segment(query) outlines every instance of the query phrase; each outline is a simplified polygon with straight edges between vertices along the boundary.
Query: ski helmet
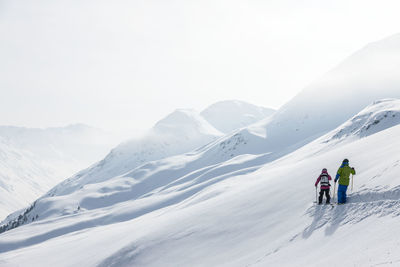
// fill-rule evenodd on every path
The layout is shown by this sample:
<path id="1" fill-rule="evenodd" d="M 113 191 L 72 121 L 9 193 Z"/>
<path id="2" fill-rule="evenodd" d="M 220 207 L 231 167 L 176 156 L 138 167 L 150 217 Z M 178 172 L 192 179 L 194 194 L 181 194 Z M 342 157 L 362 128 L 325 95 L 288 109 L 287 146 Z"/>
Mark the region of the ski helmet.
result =
<path id="1" fill-rule="evenodd" d="M 349 161 L 347 158 L 343 160 L 343 163 L 348 163 Z"/>
<path id="2" fill-rule="evenodd" d="M 327 173 L 327 169 L 325 168 L 323 168 L 322 171 L 322 173 Z"/>

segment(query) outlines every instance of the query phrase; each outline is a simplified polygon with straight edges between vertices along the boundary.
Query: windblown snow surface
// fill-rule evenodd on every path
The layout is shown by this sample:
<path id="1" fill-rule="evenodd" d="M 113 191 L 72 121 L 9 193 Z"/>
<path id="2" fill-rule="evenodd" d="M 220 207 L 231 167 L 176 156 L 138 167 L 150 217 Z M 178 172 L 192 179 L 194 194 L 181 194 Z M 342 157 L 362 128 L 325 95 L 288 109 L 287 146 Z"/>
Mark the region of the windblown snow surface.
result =
<path id="1" fill-rule="evenodd" d="M 141 166 L 130 173 L 97 183 L 82 186 L 79 190 L 69 193 L 56 188 L 48 195 L 38 200 L 30 211 L 26 213 L 27 221 L 37 217 L 34 222 L 3 233 L 0 237 L 0 263 L 4 266 L 32 265 L 37 266 L 72 266 L 76 265 L 95 266 L 312 266 L 342 264 L 346 266 L 374 266 L 400 263 L 400 243 L 397 239 L 400 210 L 400 180 L 398 176 L 400 169 L 400 100 L 382 100 L 372 104 L 338 128 L 296 151 L 284 157 L 256 168 L 252 166 L 256 157 L 252 155 L 243 155 L 221 163 L 190 171 L 190 165 L 202 159 L 207 161 L 206 150 L 169 158 Z M 349 187 L 349 203 L 342 206 L 315 206 L 314 182 L 324 166 L 333 176 L 343 158 L 349 158 L 351 166 L 356 168 L 353 193 Z"/>

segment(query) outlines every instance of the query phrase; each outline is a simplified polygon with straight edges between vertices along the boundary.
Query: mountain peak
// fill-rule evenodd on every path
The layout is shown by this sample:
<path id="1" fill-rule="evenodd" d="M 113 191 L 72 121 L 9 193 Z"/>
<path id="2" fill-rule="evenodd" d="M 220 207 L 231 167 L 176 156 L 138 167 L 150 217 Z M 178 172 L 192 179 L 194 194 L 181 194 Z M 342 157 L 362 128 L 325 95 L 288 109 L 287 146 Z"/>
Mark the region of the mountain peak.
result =
<path id="1" fill-rule="evenodd" d="M 198 133 L 216 135 L 220 135 L 222 134 L 211 125 L 200 115 L 196 111 L 192 109 L 178 109 L 173 112 L 162 119 L 158 122 L 156 124 L 152 129 L 158 133 L 164 134 L 168 134 L 191 133 L 196 134 Z"/>
<path id="2" fill-rule="evenodd" d="M 236 129 L 244 127 L 263 119 L 271 115 L 275 110 L 254 105 L 243 101 L 235 100 L 226 100 L 224 101 L 220 101 L 213 104 L 201 112 L 201 115 L 217 129 L 224 133 L 229 133 Z"/>
<path id="3" fill-rule="evenodd" d="M 397 125 L 400 124 L 400 99 L 384 99 L 375 101 L 349 120 L 332 132 L 324 142 L 328 142 L 333 139 L 340 139 L 351 136 L 364 137 L 369 136 L 376 133 Z"/>

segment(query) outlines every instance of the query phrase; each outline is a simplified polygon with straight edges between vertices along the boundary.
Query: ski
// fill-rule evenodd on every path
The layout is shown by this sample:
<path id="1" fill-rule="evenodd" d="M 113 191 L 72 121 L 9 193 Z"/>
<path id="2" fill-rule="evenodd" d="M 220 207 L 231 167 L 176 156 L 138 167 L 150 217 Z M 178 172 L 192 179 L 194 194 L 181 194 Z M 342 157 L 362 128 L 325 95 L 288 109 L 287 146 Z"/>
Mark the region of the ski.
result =
<path id="1" fill-rule="evenodd" d="M 337 203 L 332 204 L 332 203 L 327 204 L 325 203 L 319 204 L 315 201 L 313 201 L 313 204 L 316 206 L 331 206 L 332 209 L 336 204 L 337 206 Z"/>

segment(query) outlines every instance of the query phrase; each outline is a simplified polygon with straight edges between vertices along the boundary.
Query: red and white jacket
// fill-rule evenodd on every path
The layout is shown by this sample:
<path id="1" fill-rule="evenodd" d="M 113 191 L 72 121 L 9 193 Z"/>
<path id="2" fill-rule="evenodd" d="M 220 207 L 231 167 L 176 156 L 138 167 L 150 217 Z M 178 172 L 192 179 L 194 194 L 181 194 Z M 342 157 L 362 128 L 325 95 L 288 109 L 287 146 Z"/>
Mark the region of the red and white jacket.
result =
<path id="1" fill-rule="evenodd" d="M 321 189 L 329 189 L 330 187 L 329 181 L 333 180 L 332 179 L 330 175 L 328 174 L 327 170 L 324 169 L 320 175 L 317 179 L 315 183 L 315 186 L 317 186 L 320 181 L 321 183 Z"/>

